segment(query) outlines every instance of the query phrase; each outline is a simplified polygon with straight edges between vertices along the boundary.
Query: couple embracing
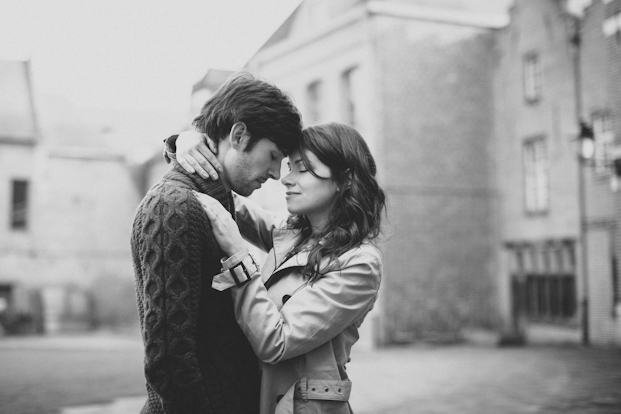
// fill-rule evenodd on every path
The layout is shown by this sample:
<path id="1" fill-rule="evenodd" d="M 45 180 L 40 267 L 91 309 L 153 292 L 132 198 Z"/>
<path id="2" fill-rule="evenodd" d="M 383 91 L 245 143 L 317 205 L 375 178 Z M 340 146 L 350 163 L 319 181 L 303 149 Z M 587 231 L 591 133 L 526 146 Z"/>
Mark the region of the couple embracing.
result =
<path id="1" fill-rule="evenodd" d="M 140 320 L 145 351 L 144 364 L 148 399 L 141 413 L 225 414 L 352 413 L 348 401 L 352 386 L 345 370 L 351 348 L 359 337 L 358 329 L 377 298 L 382 269 L 381 252 L 371 243 L 378 236 L 385 203 L 384 193 L 376 180 L 376 165 L 366 143 L 352 127 L 334 123 L 302 129 L 300 115 L 289 97 L 273 85 L 244 73 L 230 78 L 205 104 L 194 123 L 198 132 L 187 132 L 166 139 L 166 156 L 173 168 L 147 193 L 136 212 L 131 239 Z M 288 156 L 289 173 L 281 180 L 286 189 L 288 217 L 282 219 L 245 199 L 268 179 L 280 179 L 281 161 Z M 267 253 L 266 262 L 259 265 L 248 248 L 248 242 Z"/>

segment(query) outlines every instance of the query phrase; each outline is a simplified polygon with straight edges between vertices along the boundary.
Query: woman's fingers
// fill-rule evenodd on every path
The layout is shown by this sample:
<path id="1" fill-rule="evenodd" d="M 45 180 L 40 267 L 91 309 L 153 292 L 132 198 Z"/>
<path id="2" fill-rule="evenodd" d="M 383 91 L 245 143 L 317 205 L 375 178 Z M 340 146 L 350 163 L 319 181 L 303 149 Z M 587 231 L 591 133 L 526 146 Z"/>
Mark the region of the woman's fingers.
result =
<path id="1" fill-rule="evenodd" d="M 197 153 L 195 157 L 196 159 L 203 168 L 210 172 L 213 178 L 216 179 L 218 178 L 218 173 L 223 171 L 222 167 L 215 154 L 210 148 L 205 145 L 196 148 Z"/>
<path id="2" fill-rule="evenodd" d="M 200 151 L 196 149 L 192 149 L 186 156 L 188 162 L 196 171 L 202 178 L 207 179 L 211 178 L 214 180 L 218 180 L 218 174 L 216 170 Z"/>
<path id="3" fill-rule="evenodd" d="M 199 193 L 193 190 L 195 196 L 203 208 L 208 214 L 209 218 L 216 217 L 224 211 L 225 213 L 226 211 L 223 206 L 215 199 L 203 193 Z"/>
<path id="4" fill-rule="evenodd" d="M 195 170 L 185 158 L 181 155 L 177 154 L 177 158 L 176 156 L 177 161 L 188 173 L 192 174 L 196 171 Z"/>
<path id="5" fill-rule="evenodd" d="M 204 178 L 207 179 L 211 177 L 214 181 L 218 179 L 218 172 L 216 169 L 221 166 L 216 157 L 207 149 L 197 147 L 197 148 L 191 150 L 188 154 L 188 158 L 192 157 L 191 164 L 196 171 Z"/>

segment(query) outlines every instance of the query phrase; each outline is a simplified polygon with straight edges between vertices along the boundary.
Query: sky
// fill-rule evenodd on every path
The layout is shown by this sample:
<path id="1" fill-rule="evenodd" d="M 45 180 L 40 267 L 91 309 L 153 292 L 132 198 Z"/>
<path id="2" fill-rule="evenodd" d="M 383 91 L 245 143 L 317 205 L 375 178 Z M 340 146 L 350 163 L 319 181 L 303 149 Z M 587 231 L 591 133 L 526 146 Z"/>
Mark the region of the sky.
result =
<path id="1" fill-rule="evenodd" d="M 199 80 L 209 68 L 237 70 L 243 66 L 300 2 L 300 0 L 25 0 L 0 0 L 0 59 L 30 59 L 35 95 L 41 99 L 63 97 L 77 108 L 159 112 L 184 112 L 189 110 L 192 84 Z M 571 0 L 572 3 L 588 3 L 588 0 Z"/>
<path id="2" fill-rule="evenodd" d="M 134 110 L 160 112 L 189 110 L 192 84 L 202 78 L 208 68 L 235 69 L 241 68 L 293 10 L 301 0 L 55 0 L 0 0 L 0 59 L 19 60 L 31 60 L 34 94 L 46 96 L 62 96 L 77 107 L 96 109 Z"/>

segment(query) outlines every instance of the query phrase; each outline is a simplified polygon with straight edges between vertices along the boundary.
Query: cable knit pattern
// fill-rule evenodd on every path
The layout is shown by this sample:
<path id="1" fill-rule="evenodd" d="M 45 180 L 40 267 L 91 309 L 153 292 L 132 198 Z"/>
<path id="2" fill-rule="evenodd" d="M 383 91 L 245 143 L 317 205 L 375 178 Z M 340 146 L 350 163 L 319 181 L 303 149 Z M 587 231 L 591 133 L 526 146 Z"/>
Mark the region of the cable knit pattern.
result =
<path id="1" fill-rule="evenodd" d="M 233 200 L 220 181 L 206 181 L 197 176 L 188 174 L 174 161 L 172 170 L 147 193 L 137 210 L 134 221 L 131 243 L 135 274 L 139 314 L 145 351 L 145 371 L 148 399 L 141 413 L 253 414 L 258 412 L 259 400 L 259 377 L 256 357 L 235 320 L 230 292 L 219 292 L 211 289 L 211 280 L 220 270 L 220 259 L 223 255 L 215 242 L 208 219 L 191 190 L 203 192 L 215 197 L 234 215 Z"/>

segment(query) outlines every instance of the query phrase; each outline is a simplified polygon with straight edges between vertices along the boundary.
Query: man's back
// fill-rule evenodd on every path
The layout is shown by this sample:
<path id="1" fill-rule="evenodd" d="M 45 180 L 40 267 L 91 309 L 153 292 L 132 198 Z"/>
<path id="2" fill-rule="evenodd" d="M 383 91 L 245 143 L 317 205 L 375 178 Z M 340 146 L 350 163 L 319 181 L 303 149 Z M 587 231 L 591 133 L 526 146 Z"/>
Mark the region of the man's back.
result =
<path id="1" fill-rule="evenodd" d="M 190 190 L 204 192 L 219 200 L 229 211 L 234 212 L 232 199 L 220 181 L 206 181 L 195 175 L 188 175 L 175 162 L 173 169 L 155 186 L 145 196 L 136 213 L 131 239 L 139 312 L 145 349 L 145 373 L 147 381 L 148 400 L 142 413 L 224 413 L 247 414 L 259 412 L 259 377 L 256 357 L 234 318 L 232 299 L 229 292 L 219 292 L 211 288 L 212 277 L 220 271 L 220 251 L 212 235 L 208 219 Z"/>

